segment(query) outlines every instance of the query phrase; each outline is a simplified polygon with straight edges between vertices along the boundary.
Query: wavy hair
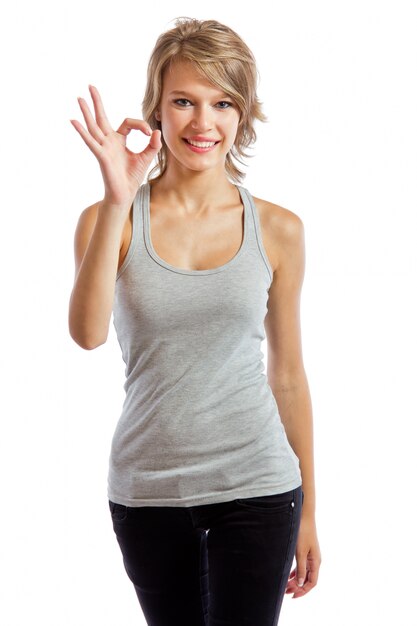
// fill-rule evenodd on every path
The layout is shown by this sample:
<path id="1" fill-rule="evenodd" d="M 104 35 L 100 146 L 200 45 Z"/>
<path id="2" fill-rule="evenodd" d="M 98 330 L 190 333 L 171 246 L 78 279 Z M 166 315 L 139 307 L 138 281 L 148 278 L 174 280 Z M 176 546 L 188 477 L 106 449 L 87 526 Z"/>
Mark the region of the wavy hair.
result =
<path id="1" fill-rule="evenodd" d="M 226 173 L 233 182 L 241 183 L 247 175 L 235 165 L 233 158 L 245 166 L 243 159 L 254 155 L 244 153 L 244 149 L 250 147 L 255 142 L 257 137 L 254 125 L 256 119 L 262 122 L 268 121 L 262 110 L 262 105 L 257 96 L 257 87 L 259 75 L 253 54 L 238 34 L 229 27 L 215 20 L 201 20 L 185 17 L 177 17 L 175 21 L 175 27 L 161 34 L 158 38 L 150 57 L 147 70 L 147 80 L 144 98 L 142 104 L 142 117 L 154 129 L 161 129 L 161 124 L 155 117 L 155 112 L 158 108 L 162 92 L 162 79 L 164 71 L 174 62 L 183 60 L 192 62 L 195 68 L 200 74 L 233 98 L 240 113 L 240 119 L 234 144 L 226 156 L 225 165 Z M 162 147 L 157 154 L 157 163 L 148 174 L 147 181 L 161 178 L 167 168 L 167 146 L 161 134 Z"/>

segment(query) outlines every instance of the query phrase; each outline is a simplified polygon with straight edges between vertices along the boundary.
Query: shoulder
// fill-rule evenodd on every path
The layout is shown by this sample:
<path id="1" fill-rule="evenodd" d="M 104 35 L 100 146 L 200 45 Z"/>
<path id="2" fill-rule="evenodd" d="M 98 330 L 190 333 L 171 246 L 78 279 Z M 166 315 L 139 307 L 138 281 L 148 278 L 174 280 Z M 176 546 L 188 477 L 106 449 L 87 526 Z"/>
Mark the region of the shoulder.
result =
<path id="1" fill-rule="evenodd" d="M 253 197 L 258 213 L 265 245 L 271 250 L 271 255 L 273 259 L 274 272 L 283 261 L 284 257 L 292 254 L 296 251 L 302 251 L 304 244 L 304 225 L 302 220 L 297 213 L 282 206 L 254 196 Z"/>
<path id="2" fill-rule="evenodd" d="M 88 241 L 90 238 L 96 222 L 97 218 L 98 208 L 100 204 L 100 200 L 84 209 L 79 216 L 75 235 L 76 241 L 82 244 L 86 240 Z"/>
<path id="3" fill-rule="evenodd" d="M 79 219 L 80 222 L 88 223 L 89 222 L 95 222 L 96 220 L 98 208 L 100 204 L 100 201 L 98 201 L 84 209 L 81 213 Z"/>
<path id="4" fill-rule="evenodd" d="M 255 203 L 258 209 L 259 217 L 262 222 L 274 236 L 282 238 L 291 238 L 298 235 L 303 228 L 303 223 L 300 217 L 294 212 L 277 204 L 255 197 L 253 197 Z"/>

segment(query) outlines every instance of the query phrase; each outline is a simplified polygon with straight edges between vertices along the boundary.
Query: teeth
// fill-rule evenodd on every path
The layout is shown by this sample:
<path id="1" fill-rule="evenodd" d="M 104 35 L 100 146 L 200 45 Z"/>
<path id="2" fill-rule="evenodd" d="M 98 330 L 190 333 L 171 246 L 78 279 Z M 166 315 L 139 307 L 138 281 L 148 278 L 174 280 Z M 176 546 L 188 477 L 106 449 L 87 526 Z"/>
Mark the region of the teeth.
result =
<path id="1" fill-rule="evenodd" d="M 192 145 L 196 147 L 206 148 L 215 145 L 216 142 L 198 142 L 187 139 L 187 142 Z"/>

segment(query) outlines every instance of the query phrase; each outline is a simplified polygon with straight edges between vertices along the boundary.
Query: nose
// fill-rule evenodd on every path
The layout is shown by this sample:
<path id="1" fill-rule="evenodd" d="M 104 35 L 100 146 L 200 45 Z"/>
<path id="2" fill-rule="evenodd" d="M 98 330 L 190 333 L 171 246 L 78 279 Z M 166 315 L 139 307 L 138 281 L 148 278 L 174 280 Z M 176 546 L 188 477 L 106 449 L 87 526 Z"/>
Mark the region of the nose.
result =
<path id="1" fill-rule="evenodd" d="M 211 129 L 213 124 L 213 113 L 210 106 L 195 106 L 193 113 L 194 113 L 191 125 L 193 129 L 197 129 L 200 131 L 206 131 Z"/>

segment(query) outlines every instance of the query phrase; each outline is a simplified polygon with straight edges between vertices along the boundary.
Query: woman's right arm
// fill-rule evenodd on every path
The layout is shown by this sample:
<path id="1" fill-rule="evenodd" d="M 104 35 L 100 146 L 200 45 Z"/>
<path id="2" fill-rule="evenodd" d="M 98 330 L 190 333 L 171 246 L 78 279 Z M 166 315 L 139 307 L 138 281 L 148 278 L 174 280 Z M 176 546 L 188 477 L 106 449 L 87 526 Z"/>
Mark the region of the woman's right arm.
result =
<path id="1" fill-rule="evenodd" d="M 92 115 L 84 99 L 78 98 L 87 126 L 87 130 L 76 120 L 70 120 L 73 125 L 98 160 L 102 172 L 105 191 L 103 200 L 85 209 L 80 216 L 76 230 L 74 246 L 76 270 L 74 284 L 70 299 L 69 310 L 69 332 L 75 342 L 83 348 L 91 350 L 106 342 L 113 305 L 116 278 L 125 227 L 133 200 L 151 162 L 161 148 L 161 130 L 151 128 L 147 121 L 130 118 L 126 118 L 117 131 L 113 130 L 106 116 L 99 92 L 94 86 L 90 85 L 96 120 Z M 126 138 L 132 129 L 140 130 L 150 136 L 149 143 L 141 153 L 134 153 L 126 147 Z"/>
<path id="2" fill-rule="evenodd" d="M 69 312 L 69 327 L 70 335 L 78 345 L 87 350 L 93 349 L 106 342 L 108 336 L 110 320 L 113 306 L 116 276 L 118 270 L 120 251 L 122 245 L 124 227 L 129 214 L 130 205 L 110 205 L 105 199 L 84 210 L 79 219 L 74 238 L 75 280 L 70 299 Z"/>

